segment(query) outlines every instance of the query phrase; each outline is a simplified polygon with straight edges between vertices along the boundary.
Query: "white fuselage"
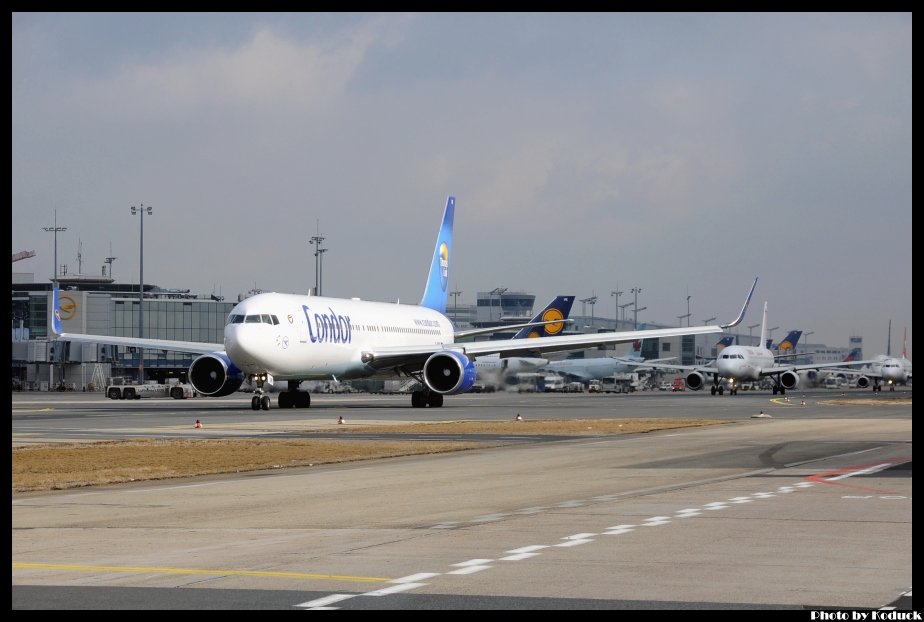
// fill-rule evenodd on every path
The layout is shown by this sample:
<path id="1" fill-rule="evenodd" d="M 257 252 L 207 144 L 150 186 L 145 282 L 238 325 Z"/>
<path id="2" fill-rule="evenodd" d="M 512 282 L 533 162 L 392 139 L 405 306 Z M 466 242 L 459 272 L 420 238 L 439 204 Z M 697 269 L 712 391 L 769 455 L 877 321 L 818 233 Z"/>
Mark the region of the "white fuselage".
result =
<path id="1" fill-rule="evenodd" d="M 772 352 L 767 348 L 733 345 L 723 349 L 717 358 L 716 365 L 719 376 L 740 381 L 740 380 L 753 381 L 760 380 L 762 370 L 774 367 L 774 357 Z"/>
<path id="2" fill-rule="evenodd" d="M 910 374 L 910 361 L 892 357 L 882 359 L 880 363 L 872 365 L 873 370 L 881 374 L 882 380 L 889 384 L 906 383 Z M 907 366 L 904 362 L 907 361 Z"/>
<path id="3" fill-rule="evenodd" d="M 224 343 L 228 357 L 244 373 L 268 373 L 276 380 L 346 379 L 368 377 L 377 372 L 363 362 L 363 353 L 389 347 L 453 344 L 454 338 L 453 328 L 448 318 L 435 310 L 419 306 L 334 298 L 274 293 L 264 293 L 245 299 L 233 308 L 224 330 Z"/>
<path id="4" fill-rule="evenodd" d="M 597 358 L 559 360 L 551 362 L 542 369 L 565 375 L 569 374 L 586 379 L 593 379 L 602 380 L 607 378 L 611 379 L 615 373 L 621 373 L 633 371 L 636 366 L 628 364 L 625 360 L 611 357 L 601 357 Z"/>

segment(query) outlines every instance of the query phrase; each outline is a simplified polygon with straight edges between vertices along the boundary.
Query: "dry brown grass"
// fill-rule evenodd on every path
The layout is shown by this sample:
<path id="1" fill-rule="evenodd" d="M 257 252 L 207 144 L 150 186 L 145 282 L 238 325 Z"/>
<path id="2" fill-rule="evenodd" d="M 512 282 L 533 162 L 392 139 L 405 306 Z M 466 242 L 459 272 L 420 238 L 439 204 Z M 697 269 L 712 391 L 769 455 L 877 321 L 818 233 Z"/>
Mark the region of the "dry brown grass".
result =
<path id="1" fill-rule="evenodd" d="M 295 440 L 273 439 L 185 440 L 140 439 L 128 441 L 106 441 L 86 443 L 52 443 L 12 448 L 12 485 L 15 492 L 51 490 L 140 481 L 306 466 L 390 457 L 458 451 L 489 446 L 486 442 L 447 440 Z M 337 426 L 335 430 L 347 435 L 354 432 L 457 434 L 506 434 L 587 435 L 647 432 L 666 429 L 729 423 L 725 421 L 698 419 L 627 419 L 610 420 L 465 421 L 384 425 Z"/>

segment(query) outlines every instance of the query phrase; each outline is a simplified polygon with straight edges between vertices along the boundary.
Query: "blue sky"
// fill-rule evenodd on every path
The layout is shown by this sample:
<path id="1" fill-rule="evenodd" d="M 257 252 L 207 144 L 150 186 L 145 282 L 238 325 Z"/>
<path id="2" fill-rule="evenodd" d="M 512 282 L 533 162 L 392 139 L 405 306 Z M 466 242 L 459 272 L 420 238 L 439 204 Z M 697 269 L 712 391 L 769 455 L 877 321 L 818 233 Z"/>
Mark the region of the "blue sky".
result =
<path id="1" fill-rule="evenodd" d="M 139 221 L 128 208 L 151 204 L 155 214 L 145 218 L 145 282 L 232 297 L 249 290 L 304 292 L 315 283 L 312 235 L 324 235 L 323 294 L 418 303 L 447 194 L 458 197 L 450 281 L 464 303 L 496 287 L 535 292 L 538 306 L 557 294 L 597 295 L 596 316 L 615 316 L 615 291 L 641 287 L 639 320 L 677 325 L 689 302 L 694 321 L 732 318 L 755 275 L 761 276 L 747 324 L 758 322 L 762 302 L 768 301 L 771 326 L 815 332 L 809 341 L 846 346 L 850 335 L 863 335 L 867 355 L 884 352 L 891 319 L 893 351 L 901 349 L 901 330 L 911 331 L 912 18 L 910 13 L 475 14 L 186 14 L 14 13 L 12 21 L 12 251 L 35 250 L 38 256 L 13 264 L 13 270 L 51 278 L 54 249 L 49 227 L 58 213 L 58 261 L 75 274 L 79 243 L 84 273 L 96 274 L 111 254 L 115 279 L 138 282 Z"/>

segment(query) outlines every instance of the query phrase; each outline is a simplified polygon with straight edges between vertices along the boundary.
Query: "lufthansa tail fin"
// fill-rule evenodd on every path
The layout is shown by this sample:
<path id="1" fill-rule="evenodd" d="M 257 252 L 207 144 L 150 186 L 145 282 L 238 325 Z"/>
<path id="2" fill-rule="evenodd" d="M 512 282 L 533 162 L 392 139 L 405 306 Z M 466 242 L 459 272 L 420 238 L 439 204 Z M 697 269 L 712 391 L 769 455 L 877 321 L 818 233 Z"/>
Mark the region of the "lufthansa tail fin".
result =
<path id="1" fill-rule="evenodd" d="M 802 330 L 794 330 L 789 332 L 785 338 L 779 342 L 777 350 L 782 353 L 787 351 L 791 351 L 795 350 L 797 344 L 802 334 Z"/>
<path id="2" fill-rule="evenodd" d="M 424 293 L 420 305 L 433 309 L 441 313 L 445 313 L 448 299 L 449 269 L 449 264 L 452 247 L 452 236 L 455 202 L 455 198 L 450 196 L 447 201 L 433 256 Z"/>
<path id="3" fill-rule="evenodd" d="M 540 326 L 522 327 L 512 338 L 534 338 L 558 335 L 564 330 L 566 324 L 564 320 L 568 318 L 574 300 L 574 296 L 558 296 L 530 320 L 531 323 L 544 322 L 553 322 Z M 554 320 L 562 320 L 560 323 Z"/>
<path id="4" fill-rule="evenodd" d="M 51 331 L 55 337 L 59 336 L 64 332 L 63 329 L 60 314 L 60 299 L 59 290 L 56 286 L 53 290 L 52 299 L 52 313 L 50 314 L 51 322 Z"/>

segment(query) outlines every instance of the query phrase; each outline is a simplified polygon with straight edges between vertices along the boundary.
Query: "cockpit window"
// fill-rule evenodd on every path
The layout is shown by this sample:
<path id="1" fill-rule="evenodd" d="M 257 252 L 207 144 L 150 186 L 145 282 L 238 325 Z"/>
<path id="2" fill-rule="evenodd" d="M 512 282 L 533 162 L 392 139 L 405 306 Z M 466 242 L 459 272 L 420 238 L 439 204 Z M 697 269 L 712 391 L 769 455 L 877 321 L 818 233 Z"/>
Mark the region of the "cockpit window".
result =
<path id="1" fill-rule="evenodd" d="M 276 315 L 268 314 L 257 314 L 247 315 L 233 314 L 229 316 L 228 324 L 253 323 L 260 323 L 272 325 L 279 325 L 280 323 Z"/>

